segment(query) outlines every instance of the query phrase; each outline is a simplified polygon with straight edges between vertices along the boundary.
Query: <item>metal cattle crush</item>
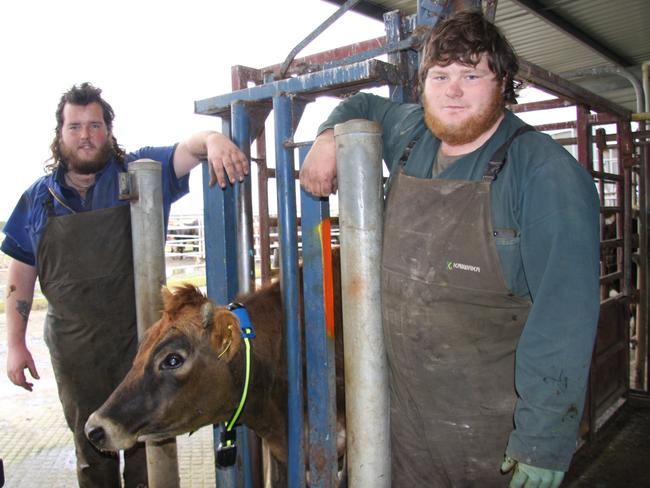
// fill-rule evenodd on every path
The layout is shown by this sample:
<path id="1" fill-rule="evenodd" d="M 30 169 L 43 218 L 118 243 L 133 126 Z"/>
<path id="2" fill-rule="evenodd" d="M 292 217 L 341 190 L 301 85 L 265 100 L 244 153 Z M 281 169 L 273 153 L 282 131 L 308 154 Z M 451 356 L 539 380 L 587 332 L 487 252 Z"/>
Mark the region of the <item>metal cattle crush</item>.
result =
<path id="1" fill-rule="evenodd" d="M 294 142 L 294 133 L 307 105 L 321 96 L 341 96 L 369 87 L 388 86 L 390 97 L 397 101 L 416 101 L 417 89 L 414 82 L 418 58 L 418 37 L 414 28 L 424 22 L 435 23 L 437 17 L 427 17 L 421 12 L 408 16 L 396 11 L 384 15 L 386 36 L 297 59 L 293 57 L 305 46 L 302 42 L 283 63 L 256 69 L 237 65 L 232 68 L 232 92 L 195 102 L 195 112 L 221 118 L 223 133 L 229 133 L 242 150 L 257 164 L 260 275 L 262 282 L 271 278 L 271 229 L 278 228 L 290 379 L 289 418 L 290 458 L 288 469 L 288 486 L 304 485 L 305 456 L 309 459 L 312 486 L 332 487 L 336 473 L 333 372 L 333 338 L 323 295 L 323 257 L 330 249 L 332 220 L 327 201 L 296 193 L 296 158 L 302 162 L 311 144 Z M 537 130 L 564 133 L 558 139 L 593 176 L 601 198 L 601 316 L 582 431 L 584 442 L 592 441 L 604 416 L 640 393 L 647 393 L 647 167 L 649 131 L 643 129 L 643 122 L 633 129 L 632 114 L 625 109 L 524 61 L 519 74 L 521 80 L 554 96 L 551 100 L 509 107 L 520 115 L 563 107 L 575 108 L 575 121 L 537 125 Z M 251 178 L 224 190 L 208 188 L 209 172 L 204 164 L 204 187 L 206 270 L 209 296 L 218 303 L 227 304 L 237 293 L 251 291 L 256 286 Z M 252 434 L 241 430 L 239 436 L 249 441 L 238 469 L 217 469 L 218 486 L 262 486 L 258 448 Z M 302 407 L 301 332 L 304 327 L 308 360 L 306 383 L 309 399 L 309 446 L 307 454 L 302 454 Z M 305 324 L 299 323 L 298 275 L 299 247 L 304 261 Z M 275 155 L 267 155 L 265 121 L 273 112 Z M 278 216 L 269 216 L 268 185 L 276 184 Z M 350 0 L 310 36 L 305 43 L 359 1 Z M 376 59 L 386 54 L 387 61 Z"/>

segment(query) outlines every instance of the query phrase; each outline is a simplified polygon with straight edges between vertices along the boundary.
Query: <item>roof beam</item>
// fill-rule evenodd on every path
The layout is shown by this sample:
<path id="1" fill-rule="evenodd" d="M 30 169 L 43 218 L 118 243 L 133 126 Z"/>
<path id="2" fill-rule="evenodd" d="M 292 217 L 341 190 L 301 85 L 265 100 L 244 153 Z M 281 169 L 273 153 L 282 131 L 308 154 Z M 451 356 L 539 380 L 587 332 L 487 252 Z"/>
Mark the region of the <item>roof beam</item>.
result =
<path id="1" fill-rule="evenodd" d="M 528 81 L 542 88 L 544 88 L 561 97 L 566 99 L 573 100 L 578 104 L 585 105 L 596 111 L 613 113 L 624 118 L 629 118 L 631 112 L 623 107 L 583 88 L 576 84 L 564 79 L 559 76 L 536 65 L 519 58 L 519 70 L 517 78 Z"/>
<path id="2" fill-rule="evenodd" d="M 583 45 L 591 50 L 596 52 L 610 62 L 620 67 L 626 68 L 635 64 L 632 61 L 616 53 L 609 48 L 593 38 L 576 26 L 554 12 L 537 0 L 512 0 L 512 2 L 524 8 Z"/>

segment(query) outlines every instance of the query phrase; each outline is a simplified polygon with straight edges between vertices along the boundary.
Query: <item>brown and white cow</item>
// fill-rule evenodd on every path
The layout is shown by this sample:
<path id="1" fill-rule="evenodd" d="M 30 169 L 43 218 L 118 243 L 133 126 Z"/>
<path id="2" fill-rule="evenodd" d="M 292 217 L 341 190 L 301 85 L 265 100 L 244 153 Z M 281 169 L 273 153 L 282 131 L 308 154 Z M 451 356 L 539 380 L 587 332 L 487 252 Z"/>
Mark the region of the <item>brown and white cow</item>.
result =
<path id="1" fill-rule="evenodd" d="M 195 286 L 185 285 L 172 292 L 163 288 L 164 308 L 161 319 L 149 329 L 143 338 L 131 369 L 123 381 L 102 406 L 90 416 L 85 429 L 87 437 L 101 450 L 115 451 L 129 448 L 138 441 L 158 441 L 196 430 L 203 426 L 228 421 L 240 402 L 244 379 L 244 343 L 240 336 L 240 325 L 237 316 L 225 308 L 213 305 Z M 251 375 L 248 399 L 240 420 L 266 441 L 274 457 L 283 463 L 287 462 L 287 371 L 280 285 L 275 283 L 238 300 L 246 307 L 257 336 L 251 340 Z M 337 411 L 339 430 L 337 446 L 340 456 L 344 451 L 344 409 L 342 331 L 336 330 Z M 341 324 L 339 275 L 335 270 L 335 322 L 338 330 Z"/>

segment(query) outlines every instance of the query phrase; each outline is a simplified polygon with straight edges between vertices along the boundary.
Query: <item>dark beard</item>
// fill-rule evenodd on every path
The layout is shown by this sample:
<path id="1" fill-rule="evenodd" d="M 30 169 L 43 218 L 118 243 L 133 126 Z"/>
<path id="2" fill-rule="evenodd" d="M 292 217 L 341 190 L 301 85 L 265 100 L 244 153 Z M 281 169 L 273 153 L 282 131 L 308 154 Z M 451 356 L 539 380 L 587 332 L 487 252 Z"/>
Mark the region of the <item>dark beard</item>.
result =
<path id="1" fill-rule="evenodd" d="M 104 168 L 109 160 L 113 153 L 113 149 L 110 140 L 103 145 L 96 158 L 89 160 L 81 160 L 77 158 L 75 152 L 71 150 L 63 144 L 60 144 L 60 152 L 67 169 L 79 174 L 86 175 L 95 174 Z"/>
<path id="2" fill-rule="evenodd" d="M 490 129 L 503 114 L 504 107 L 504 103 L 502 95 L 498 88 L 492 95 L 489 104 L 484 112 L 473 116 L 459 127 L 447 125 L 429 111 L 424 94 L 422 101 L 425 114 L 425 123 L 434 135 L 447 144 L 453 146 L 467 144 L 477 139 L 484 133 Z"/>

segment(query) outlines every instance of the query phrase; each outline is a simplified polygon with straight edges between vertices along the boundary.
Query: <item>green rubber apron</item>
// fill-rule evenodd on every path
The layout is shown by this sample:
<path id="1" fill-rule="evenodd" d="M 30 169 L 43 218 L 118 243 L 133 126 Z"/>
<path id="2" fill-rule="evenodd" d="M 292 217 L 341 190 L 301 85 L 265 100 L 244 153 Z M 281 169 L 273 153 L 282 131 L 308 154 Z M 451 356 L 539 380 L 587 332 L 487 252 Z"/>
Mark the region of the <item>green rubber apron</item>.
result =
<path id="1" fill-rule="evenodd" d="M 529 300 L 515 297 L 505 285 L 494 237 L 503 231 L 491 228 L 490 183 L 502 166 L 511 138 L 493 157 L 483 182 L 413 178 L 398 170 L 386 202 L 382 264 L 382 309 L 391 388 L 391 437 L 393 488 L 437 487 L 504 487 L 508 481 L 499 471 L 509 434 L 513 428 L 513 412 L 515 403 L 514 370 L 515 349 L 531 304 Z"/>
<path id="2" fill-rule="evenodd" d="M 98 487 L 115 488 L 120 487 L 119 457 L 98 452 L 85 438 L 83 430 L 87 417 L 103 403 L 129 370 L 137 348 L 137 337 L 130 214 L 129 205 L 62 216 L 50 215 L 38 247 L 37 266 L 41 289 L 49 302 L 45 326 L 45 340 L 49 348 L 59 394 L 66 420 L 74 435 L 77 460 L 77 473 L 80 487 Z M 146 462 L 143 445 L 125 454 L 125 487 L 146 486 Z"/>

